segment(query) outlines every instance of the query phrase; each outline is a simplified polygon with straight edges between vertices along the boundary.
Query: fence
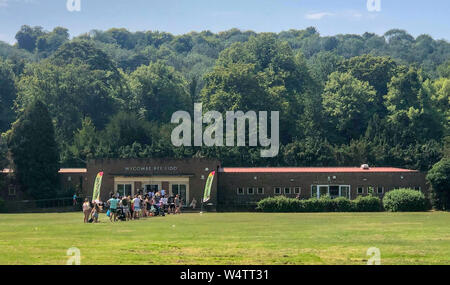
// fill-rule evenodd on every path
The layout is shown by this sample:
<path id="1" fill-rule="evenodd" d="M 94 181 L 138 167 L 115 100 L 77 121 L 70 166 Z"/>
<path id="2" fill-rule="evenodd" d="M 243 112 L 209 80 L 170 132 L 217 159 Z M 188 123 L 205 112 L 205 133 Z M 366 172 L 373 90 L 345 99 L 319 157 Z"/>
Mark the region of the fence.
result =
<path id="1" fill-rule="evenodd" d="M 88 197 L 80 197 L 76 199 L 78 201 L 74 206 L 73 197 L 67 198 L 48 199 L 36 200 L 12 201 L 4 201 L 3 212 L 10 213 L 27 213 L 50 212 L 63 212 L 80 211 L 82 208 L 82 204 L 85 198 L 90 198 Z"/>

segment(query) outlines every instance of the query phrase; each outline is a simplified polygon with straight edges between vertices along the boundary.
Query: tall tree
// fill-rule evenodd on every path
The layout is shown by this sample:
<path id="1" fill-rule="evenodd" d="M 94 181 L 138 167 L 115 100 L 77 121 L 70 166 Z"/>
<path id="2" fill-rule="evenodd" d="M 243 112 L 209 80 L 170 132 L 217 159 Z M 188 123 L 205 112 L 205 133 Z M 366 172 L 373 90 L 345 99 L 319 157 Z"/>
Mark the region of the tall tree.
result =
<path id="1" fill-rule="evenodd" d="M 30 52 L 34 52 L 36 45 L 37 39 L 41 36 L 45 34 L 42 27 L 31 27 L 27 25 L 23 25 L 19 31 L 17 32 L 15 37 L 17 41 L 17 44 L 19 48 L 24 49 Z"/>
<path id="2" fill-rule="evenodd" d="M 427 179 L 430 183 L 435 194 L 435 206 L 440 209 L 446 210 L 450 209 L 450 158 L 446 157 L 436 164 L 433 167 L 429 172 L 427 176 Z"/>
<path id="3" fill-rule="evenodd" d="M 374 113 L 373 106 L 376 96 L 376 91 L 366 82 L 361 81 L 357 79 L 349 73 L 334 72 L 330 76 L 323 93 L 323 107 L 324 115 L 332 125 L 329 133 L 333 133 L 334 126 L 338 132 L 338 137 L 344 138 L 344 142 L 348 142 L 352 139 L 358 138 L 365 132 L 370 119 Z"/>
<path id="4" fill-rule="evenodd" d="M 13 121 L 15 116 L 13 109 L 13 104 L 16 97 L 15 76 L 12 69 L 12 66 L 0 58 L 0 133 L 5 131 L 9 129 L 10 125 Z"/>
<path id="5" fill-rule="evenodd" d="M 59 152 L 55 137 L 53 124 L 49 113 L 45 105 L 40 101 L 34 101 L 24 112 L 14 124 L 8 135 L 8 145 L 10 149 L 15 168 L 15 174 L 26 192 L 34 199 L 38 199 L 53 198 L 59 186 L 59 178 L 58 174 L 59 168 Z"/>
<path id="6" fill-rule="evenodd" d="M 384 117 L 387 112 L 383 103 L 384 99 L 383 97 L 388 93 L 388 85 L 392 77 L 395 73 L 397 65 L 394 60 L 388 57 L 378 57 L 371 55 L 361 55 L 363 56 L 354 57 L 347 60 L 339 68 L 339 70 L 350 73 L 359 80 L 369 83 L 376 91 L 376 97 L 374 106 L 380 117 Z"/>
<path id="7" fill-rule="evenodd" d="M 385 102 L 388 112 L 388 119 L 395 130 L 397 141 L 402 141 L 406 144 L 418 141 L 422 142 L 431 139 L 438 139 L 442 137 L 443 127 L 440 115 L 434 107 L 431 100 L 432 94 L 425 88 L 423 88 L 424 79 L 420 72 L 413 68 L 409 68 L 398 73 L 391 81 L 388 93 L 385 97 Z"/>
<path id="8" fill-rule="evenodd" d="M 134 107 L 138 109 L 140 113 L 145 115 L 145 118 L 149 121 L 169 122 L 173 113 L 180 110 L 192 110 L 191 99 L 188 90 L 187 82 L 180 73 L 176 71 L 171 67 L 166 65 L 161 62 L 156 62 L 149 65 L 140 67 L 130 75 L 130 88 L 133 95 Z"/>
<path id="9" fill-rule="evenodd" d="M 66 142 L 70 144 L 74 133 L 77 129 L 81 127 L 81 122 L 84 117 L 90 117 L 97 128 L 102 129 L 107 123 L 110 116 L 118 111 L 124 103 L 122 99 L 122 82 L 115 81 L 110 72 L 101 70 L 91 70 L 89 66 L 85 64 L 69 64 L 58 66 L 45 62 L 41 63 L 29 65 L 18 83 L 18 94 L 16 104 L 17 111 L 20 112 L 36 99 L 42 100 L 48 107 L 51 115 L 55 122 L 57 136 L 59 142 Z"/>

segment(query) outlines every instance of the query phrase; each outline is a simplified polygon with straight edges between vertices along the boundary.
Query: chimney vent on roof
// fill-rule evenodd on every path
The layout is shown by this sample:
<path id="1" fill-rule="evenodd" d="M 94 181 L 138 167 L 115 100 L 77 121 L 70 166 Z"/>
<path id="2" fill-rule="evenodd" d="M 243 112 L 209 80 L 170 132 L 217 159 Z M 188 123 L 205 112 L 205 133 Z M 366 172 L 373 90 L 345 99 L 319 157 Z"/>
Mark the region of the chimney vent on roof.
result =
<path id="1" fill-rule="evenodd" d="M 361 169 L 365 170 L 369 170 L 370 168 L 368 164 L 363 164 L 362 166 L 361 164 Z"/>

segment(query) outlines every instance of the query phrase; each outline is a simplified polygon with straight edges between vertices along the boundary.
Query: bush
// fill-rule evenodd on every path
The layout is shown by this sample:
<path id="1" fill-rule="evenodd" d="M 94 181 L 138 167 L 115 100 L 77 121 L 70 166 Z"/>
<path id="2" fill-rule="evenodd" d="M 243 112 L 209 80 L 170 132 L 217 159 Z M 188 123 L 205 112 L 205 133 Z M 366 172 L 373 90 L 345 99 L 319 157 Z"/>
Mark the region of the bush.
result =
<path id="1" fill-rule="evenodd" d="M 354 209 L 357 212 L 377 212 L 382 211 L 382 202 L 378 197 L 370 196 L 359 196 L 358 198 L 353 201 L 352 201 Z"/>
<path id="2" fill-rule="evenodd" d="M 312 199 L 304 200 L 300 200 L 301 206 L 301 212 L 323 212 L 323 208 L 321 207 L 321 203 L 319 199 L 315 198 L 310 198 Z"/>
<path id="3" fill-rule="evenodd" d="M 410 189 L 397 189 L 399 190 L 394 190 L 387 193 L 383 199 L 383 203 L 384 207 L 387 211 L 395 212 L 410 211 L 410 212 L 417 211 L 426 211 L 428 207 L 427 200 L 422 192 Z"/>
<path id="4" fill-rule="evenodd" d="M 340 197 L 335 199 L 334 198 L 335 207 L 337 208 L 335 208 L 337 212 L 350 212 L 354 211 L 354 205 L 350 199 L 344 197 Z"/>
<path id="5" fill-rule="evenodd" d="M 284 196 L 279 196 L 275 197 L 270 197 L 262 200 L 258 202 L 257 207 L 257 209 L 261 210 L 265 212 L 294 212 L 299 211 L 300 207 L 301 209 L 300 201 L 295 199 L 290 199 Z"/>
<path id="6" fill-rule="evenodd" d="M 289 198 L 282 196 L 277 196 L 264 199 L 258 202 L 257 209 L 266 212 L 351 212 L 356 211 L 367 212 L 382 211 L 382 204 L 380 199 L 376 197 L 359 197 L 357 200 L 353 201 L 343 197 L 332 199 L 329 197 L 313 198 L 306 200 L 301 200 Z"/>

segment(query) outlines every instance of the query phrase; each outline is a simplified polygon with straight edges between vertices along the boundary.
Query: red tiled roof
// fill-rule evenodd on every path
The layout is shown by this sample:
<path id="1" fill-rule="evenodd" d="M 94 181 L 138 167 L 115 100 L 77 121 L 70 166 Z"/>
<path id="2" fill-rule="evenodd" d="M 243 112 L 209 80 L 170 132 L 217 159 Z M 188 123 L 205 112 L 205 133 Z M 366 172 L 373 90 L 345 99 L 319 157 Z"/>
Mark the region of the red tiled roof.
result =
<path id="1" fill-rule="evenodd" d="M 64 168 L 60 169 L 59 173 L 87 173 L 87 169 L 85 168 Z"/>
<path id="2" fill-rule="evenodd" d="M 63 174 L 67 174 L 74 173 L 72 174 L 79 173 L 87 173 L 87 169 L 85 168 L 63 168 L 59 170 L 59 173 Z M 11 169 L 3 169 L 0 173 L 9 174 L 7 173 L 12 173 L 15 172 Z"/>
<path id="3" fill-rule="evenodd" d="M 368 169 L 364 169 L 357 167 L 278 167 L 256 168 L 230 168 L 226 167 L 220 169 L 219 172 L 228 173 L 302 173 L 300 172 L 309 173 L 370 173 L 379 172 L 383 173 L 394 172 L 417 172 L 419 171 L 398 168 L 386 167 L 371 167 Z"/>

